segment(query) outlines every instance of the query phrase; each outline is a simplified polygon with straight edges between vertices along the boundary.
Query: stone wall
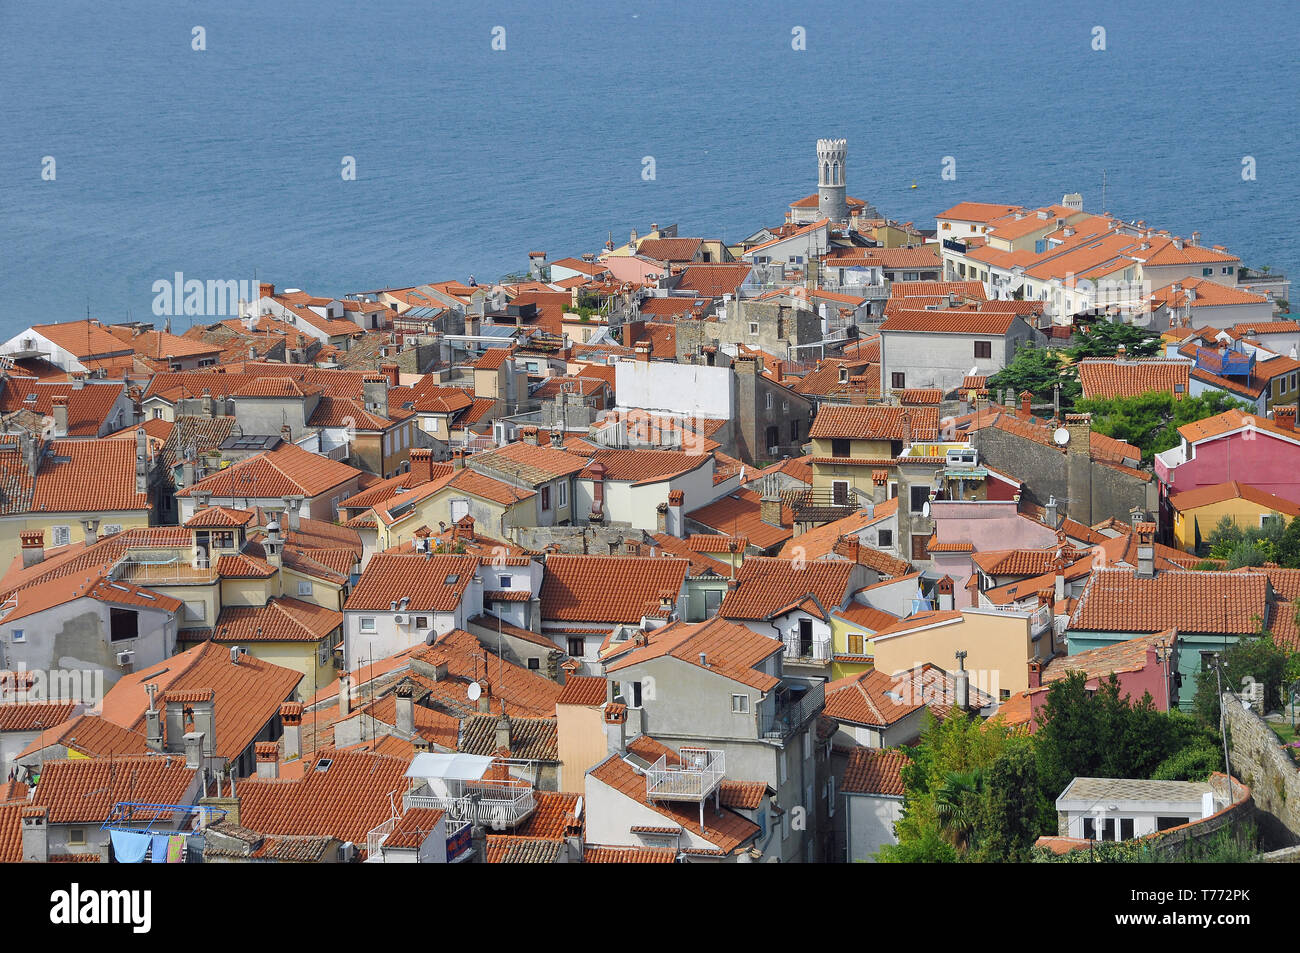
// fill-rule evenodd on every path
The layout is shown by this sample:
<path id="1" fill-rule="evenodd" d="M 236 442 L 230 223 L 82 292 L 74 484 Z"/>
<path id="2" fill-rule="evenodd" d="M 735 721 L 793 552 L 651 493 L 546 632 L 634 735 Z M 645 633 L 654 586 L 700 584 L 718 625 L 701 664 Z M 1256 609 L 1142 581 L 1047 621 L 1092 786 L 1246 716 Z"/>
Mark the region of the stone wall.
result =
<path id="1" fill-rule="evenodd" d="M 1225 693 L 1223 701 L 1229 733 L 1229 755 L 1234 772 L 1252 789 L 1259 812 L 1259 824 L 1266 843 L 1278 847 L 1300 844 L 1300 768 L 1288 755 L 1276 735 L 1258 715 L 1245 709 L 1235 695 Z"/>

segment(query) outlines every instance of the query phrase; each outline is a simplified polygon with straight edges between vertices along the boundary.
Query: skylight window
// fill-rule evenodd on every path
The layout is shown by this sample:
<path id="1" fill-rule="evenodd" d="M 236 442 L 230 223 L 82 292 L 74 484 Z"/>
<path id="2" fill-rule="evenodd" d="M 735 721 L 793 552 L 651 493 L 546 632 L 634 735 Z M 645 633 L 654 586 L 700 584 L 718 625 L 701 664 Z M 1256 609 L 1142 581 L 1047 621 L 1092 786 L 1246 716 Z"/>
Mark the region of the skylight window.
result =
<path id="1" fill-rule="evenodd" d="M 446 577 L 445 582 L 446 585 L 453 585 L 459 581 L 459 574 L 451 574 Z"/>

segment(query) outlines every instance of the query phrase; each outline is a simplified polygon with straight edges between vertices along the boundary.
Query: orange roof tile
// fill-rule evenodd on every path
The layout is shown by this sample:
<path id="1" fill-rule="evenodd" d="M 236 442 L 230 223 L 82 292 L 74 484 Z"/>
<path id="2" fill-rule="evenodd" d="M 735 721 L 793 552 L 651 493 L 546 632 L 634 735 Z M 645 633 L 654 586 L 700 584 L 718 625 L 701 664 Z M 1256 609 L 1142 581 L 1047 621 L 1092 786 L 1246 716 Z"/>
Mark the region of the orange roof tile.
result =
<path id="1" fill-rule="evenodd" d="M 201 492 L 210 494 L 215 498 L 271 498 L 295 495 L 315 497 L 357 478 L 362 472 L 343 463 L 310 452 L 290 443 L 281 443 L 272 450 L 255 455 L 221 470 L 177 492 L 178 496 L 187 497 Z"/>
<path id="2" fill-rule="evenodd" d="M 767 619 L 789 610 L 811 596 L 815 597 L 824 612 L 834 612 L 845 600 L 855 564 L 842 560 L 815 560 L 801 564 L 795 560 L 766 557 L 751 557 L 742 564 L 735 587 L 726 594 L 719 608 L 719 615 L 726 619 L 745 620 Z"/>
<path id="3" fill-rule="evenodd" d="M 106 820 L 117 801 L 159 804 L 182 804 L 194 780 L 196 770 L 186 767 L 184 756 L 152 754 L 123 757 L 47 761 L 44 765 L 33 803 L 47 808 L 49 824 L 96 824 Z"/>
<path id="4" fill-rule="evenodd" d="M 1174 627 L 1184 632 L 1209 632 L 1245 635 L 1258 631 L 1260 619 L 1268 625 L 1269 609 L 1267 601 L 1268 581 L 1264 576 L 1208 571 L 1195 572 L 1164 570 L 1149 578 L 1139 577 L 1133 568 L 1101 568 L 1093 570 L 1068 627 L 1073 630 L 1139 633 L 1162 632 Z"/>
<path id="5" fill-rule="evenodd" d="M 344 606 L 345 611 L 389 611 L 393 601 L 408 600 L 406 612 L 454 612 L 478 568 L 478 558 L 473 556 L 438 555 L 429 557 L 418 555 L 376 554 L 371 560 Z"/>
<path id="6" fill-rule="evenodd" d="M 540 594 L 543 620 L 568 622 L 637 623 L 645 616 L 658 616 L 662 611 L 662 600 L 666 598 L 675 606 L 684 585 L 688 567 L 685 560 L 610 556 L 553 555 L 547 558 Z"/>
<path id="7" fill-rule="evenodd" d="M 903 767 L 910 763 L 905 753 L 896 749 L 875 749 L 863 747 L 856 747 L 850 752 L 841 786 L 843 793 L 897 797 L 902 797 L 905 793 L 901 772 Z"/>

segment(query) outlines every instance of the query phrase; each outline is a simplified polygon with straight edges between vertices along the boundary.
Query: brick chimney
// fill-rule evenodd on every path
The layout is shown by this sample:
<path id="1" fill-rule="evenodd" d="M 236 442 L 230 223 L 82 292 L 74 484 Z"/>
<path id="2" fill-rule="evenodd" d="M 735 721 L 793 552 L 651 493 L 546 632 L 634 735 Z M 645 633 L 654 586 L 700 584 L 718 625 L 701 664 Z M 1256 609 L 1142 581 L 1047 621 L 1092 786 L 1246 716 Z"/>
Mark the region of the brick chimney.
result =
<path id="1" fill-rule="evenodd" d="M 387 377 L 389 387 L 396 387 L 400 386 L 400 369 L 398 363 L 389 362 L 380 364 L 380 370 Z"/>
<path id="2" fill-rule="evenodd" d="M 431 449 L 425 448 L 412 448 L 409 452 L 410 471 L 411 477 L 410 481 L 413 486 L 431 482 L 433 478 L 433 454 Z"/>
<path id="3" fill-rule="evenodd" d="M 523 442 L 532 446 L 537 446 L 539 443 L 538 428 L 531 426 L 519 427 L 519 433 Z"/>
<path id="4" fill-rule="evenodd" d="M 1032 417 L 1032 411 L 1031 407 L 1032 393 L 1026 390 L 1019 393 L 1021 414 L 1027 418 Z"/>
<path id="5" fill-rule="evenodd" d="M 278 743 L 271 741 L 255 742 L 254 748 L 256 763 L 256 777 L 273 779 L 279 777 L 279 760 Z"/>
<path id="6" fill-rule="evenodd" d="M 1280 406 L 1273 409 L 1274 423 L 1278 428 L 1294 432 L 1297 414 L 1297 406 Z"/>
<path id="7" fill-rule="evenodd" d="M 635 345 L 635 354 L 637 362 L 649 362 L 652 348 L 650 344 L 642 342 Z"/>
<path id="8" fill-rule="evenodd" d="M 1036 659 L 1028 661 L 1028 688 L 1035 689 L 1041 687 L 1042 664 Z"/>

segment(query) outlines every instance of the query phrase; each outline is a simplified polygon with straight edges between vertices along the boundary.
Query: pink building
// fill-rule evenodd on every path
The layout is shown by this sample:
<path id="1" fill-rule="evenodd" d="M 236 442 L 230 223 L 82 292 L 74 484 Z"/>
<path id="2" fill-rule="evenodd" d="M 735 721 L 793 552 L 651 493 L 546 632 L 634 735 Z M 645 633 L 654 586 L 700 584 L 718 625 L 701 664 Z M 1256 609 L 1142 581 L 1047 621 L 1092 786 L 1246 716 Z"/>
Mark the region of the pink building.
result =
<path id="1" fill-rule="evenodd" d="M 1037 550 L 1056 545 L 1058 541 L 1056 532 L 1045 525 L 1019 513 L 1017 501 L 1011 500 L 975 500 L 971 501 L 938 500 L 930 502 L 930 513 L 934 526 L 933 539 L 928 548 L 935 576 L 948 576 L 953 580 L 956 609 L 975 605 L 966 584 L 972 574 L 971 554 L 978 552 L 1013 549 Z"/>
<path id="2" fill-rule="evenodd" d="M 1154 469 L 1161 486 L 1162 526 L 1172 526 L 1167 501 L 1170 495 L 1235 480 L 1300 504 L 1300 434 L 1295 429 L 1295 407 L 1275 408 L 1273 420 L 1233 410 L 1179 428 L 1181 444 L 1154 457 Z"/>

